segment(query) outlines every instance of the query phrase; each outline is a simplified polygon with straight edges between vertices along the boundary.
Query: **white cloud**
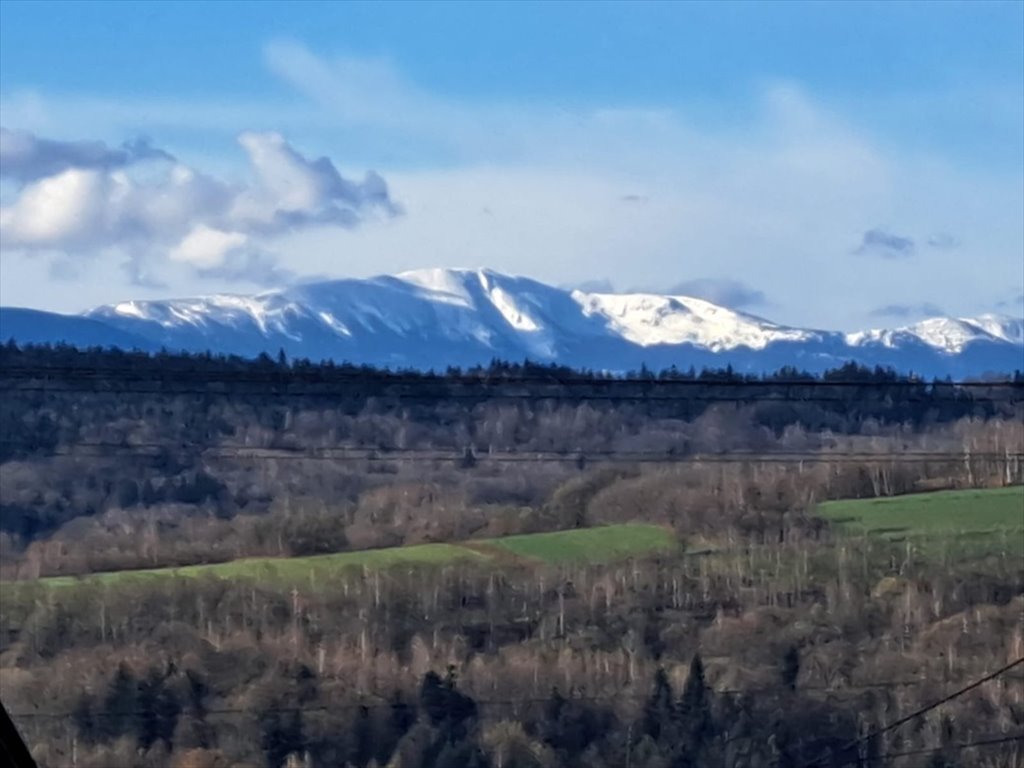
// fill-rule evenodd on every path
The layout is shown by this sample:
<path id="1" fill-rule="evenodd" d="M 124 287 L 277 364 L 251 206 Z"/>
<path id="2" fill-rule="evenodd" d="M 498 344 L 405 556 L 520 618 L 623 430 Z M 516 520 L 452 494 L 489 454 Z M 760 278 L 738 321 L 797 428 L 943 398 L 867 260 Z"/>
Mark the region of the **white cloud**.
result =
<path id="1" fill-rule="evenodd" d="M 199 224 L 170 251 L 169 256 L 172 261 L 183 262 L 201 269 L 208 269 L 218 267 L 224 263 L 229 253 L 245 245 L 249 240 L 248 236 L 240 232 L 226 232 L 212 228 L 205 224 Z"/>
<path id="2" fill-rule="evenodd" d="M 326 156 L 309 161 L 276 133 L 243 133 L 238 140 L 247 155 L 254 179 L 246 184 L 230 184 L 185 166 L 163 152 L 158 159 L 164 161 L 157 172 L 136 173 L 128 160 L 107 157 L 98 142 L 56 142 L 19 134 L 18 157 L 32 156 L 23 146 L 60 147 L 63 151 L 49 151 L 63 163 L 82 162 L 85 167 L 72 167 L 21 185 L 10 204 L 0 207 L 0 231 L 5 249 L 58 250 L 78 256 L 105 249 L 119 249 L 129 254 L 131 275 L 158 273 L 161 259 L 188 264 L 203 272 L 227 265 L 229 254 L 244 246 L 260 251 L 259 268 L 265 275 L 269 256 L 264 246 L 273 239 L 312 225 L 351 228 L 376 211 L 389 216 L 399 212 L 383 179 L 371 171 L 360 183 L 344 178 Z M 236 276 L 247 262 L 234 259 Z M 90 147 L 90 154 L 76 150 Z M 137 262 L 147 261 L 143 270 Z"/>
<path id="3" fill-rule="evenodd" d="M 111 186 L 109 176 L 97 171 L 72 168 L 29 184 L 22 190 L 13 206 L 0 208 L 0 229 L 5 245 L 28 245 L 57 246 L 70 241 L 90 243 L 101 233 L 108 213 L 104 205 L 104 198 L 108 197 Z"/>
<path id="4" fill-rule="evenodd" d="M 309 161 L 293 149 L 279 133 L 247 133 L 240 135 L 239 142 L 247 152 L 258 183 L 247 189 L 235 199 L 228 215 L 230 220 L 270 232 L 279 232 L 307 224 L 335 224 L 348 227 L 357 223 L 362 211 L 375 208 L 386 213 L 395 214 L 399 209 L 390 199 L 386 183 L 379 175 L 369 171 L 362 182 L 357 183 L 343 178 L 327 157 Z"/>
<path id="5" fill-rule="evenodd" d="M 124 169 L 104 170 L 72 168 L 27 184 L 17 191 L 13 204 L 0 208 L 0 232 L 5 247 L 19 247 L 27 249 L 61 249 L 77 256 L 99 248 L 138 246 L 157 248 L 173 242 L 185 234 L 195 222 L 221 216 L 234 193 L 228 185 L 175 163 L 153 178 L 139 178 Z"/>

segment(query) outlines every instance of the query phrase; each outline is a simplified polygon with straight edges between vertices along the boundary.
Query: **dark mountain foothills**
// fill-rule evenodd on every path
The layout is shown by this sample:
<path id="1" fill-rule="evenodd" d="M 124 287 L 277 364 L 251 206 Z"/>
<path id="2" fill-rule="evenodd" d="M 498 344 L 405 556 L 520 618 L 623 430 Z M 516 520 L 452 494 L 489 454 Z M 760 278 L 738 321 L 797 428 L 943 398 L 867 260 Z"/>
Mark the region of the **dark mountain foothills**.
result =
<path id="1" fill-rule="evenodd" d="M 874 499 L 914 492 L 1004 488 L 1024 483 L 1024 377 L 968 382 L 928 380 L 852 365 L 813 376 L 792 368 L 757 377 L 726 370 L 636 370 L 620 378 L 554 366 L 494 364 L 430 374 L 262 357 L 242 358 L 8 344 L 0 348 L 0 696 L 41 767 L 301 768 L 811 768 L 1001 768 L 1024 761 L 1024 547 L 1024 494 L 1021 530 L 924 539 L 899 530 L 876 536 L 849 533 L 819 514 L 818 504 L 833 499 Z M 302 577 L 151 576 L 136 571 L 259 557 L 288 558 L 436 542 L 459 542 L 640 521 L 672 530 L 679 547 L 626 560 L 489 560 L 310 570 Z"/>

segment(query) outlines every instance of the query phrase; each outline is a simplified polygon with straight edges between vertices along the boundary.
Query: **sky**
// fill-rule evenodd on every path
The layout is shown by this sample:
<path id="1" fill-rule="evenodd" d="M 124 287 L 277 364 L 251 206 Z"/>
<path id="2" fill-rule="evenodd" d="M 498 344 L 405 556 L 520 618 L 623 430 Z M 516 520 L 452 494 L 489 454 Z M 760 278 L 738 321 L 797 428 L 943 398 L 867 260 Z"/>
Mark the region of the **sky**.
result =
<path id="1" fill-rule="evenodd" d="M 367 276 L 433 266 L 487 267 L 563 286 L 694 295 L 794 325 L 846 330 L 905 324 L 937 314 L 1024 313 L 1024 2 L 642 3 L 223 3 L 3 2 L 0 12 L 0 304 L 73 312 L 128 298 L 163 298 L 220 292 L 251 293 L 309 280 Z"/>

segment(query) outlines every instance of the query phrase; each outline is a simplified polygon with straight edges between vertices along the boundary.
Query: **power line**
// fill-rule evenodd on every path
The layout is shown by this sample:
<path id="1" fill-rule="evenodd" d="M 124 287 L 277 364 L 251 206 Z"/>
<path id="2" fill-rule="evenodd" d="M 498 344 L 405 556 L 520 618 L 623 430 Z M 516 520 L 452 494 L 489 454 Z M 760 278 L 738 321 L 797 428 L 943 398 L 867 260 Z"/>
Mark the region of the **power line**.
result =
<path id="1" fill-rule="evenodd" d="M 899 757 L 912 756 L 947 751 L 962 751 L 967 749 L 994 746 L 1017 741 L 1024 741 L 1024 732 L 1015 735 L 996 737 L 987 737 L 982 739 L 937 747 L 915 749 L 896 752 L 888 752 L 872 757 L 860 758 L 869 764 L 878 761 L 891 760 Z"/>
<path id="2" fill-rule="evenodd" d="M 856 748 L 862 744 L 922 716 L 928 712 L 965 694 L 998 677 L 1019 665 L 1024 664 L 1024 657 L 1020 657 L 1014 661 L 955 691 L 944 697 L 922 707 L 899 719 L 851 742 L 839 750 L 839 756 Z M 829 757 L 823 757 L 806 764 L 806 768 L 821 764 L 823 759 L 833 759 Z M 859 759 L 855 757 L 836 764 L 837 768 Z"/>
<path id="3" fill-rule="evenodd" d="M 378 402 L 390 401 L 425 404 L 441 401 L 514 402 L 569 402 L 573 403 L 600 402 L 618 403 L 627 402 L 702 404 L 713 403 L 728 403 L 741 404 L 770 403 L 781 404 L 796 403 L 835 404 L 848 406 L 885 405 L 889 407 L 954 403 L 961 405 L 979 405 L 989 403 L 1018 404 L 1022 397 L 985 397 L 953 398 L 930 395 L 900 398 L 892 402 L 853 400 L 841 393 L 831 397 L 809 395 L 793 396 L 771 391 L 760 395 L 734 395 L 623 393 L 590 394 L 558 392 L 551 393 L 525 392 L 438 392 L 434 393 L 373 391 L 343 392 L 328 389 L 316 391 L 290 388 L 250 388 L 236 387 L 230 391 L 205 388 L 188 388 L 176 386 L 155 388 L 133 388 L 57 386 L 32 386 L 0 386 L 0 390 L 10 393 L 25 392 L 52 394 L 59 393 L 129 395 L 193 395 L 211 398 L 251 396 L 271 396 L 371 400 Z"/>
<path id="4" fill-rule="evenodd" d="M 380 697 L 381 701 L 340 702 L 328 705 L 277 707 L 257 710 L 239 707 L 201 708 L 203 715 L 257 715 L 264 712 L 287 713 L 304 713 L 357 710 L 361 709 L 382 710 L 413 705 L 408 702 L 387 701 Z M 643 701 L 648 699 L 649 695 L 617 693 L 612 695 L 574 695 L 562 697 L 569 702 L 588 702 Z M 551 695 L 541 697 L 529 696 L 514 698 L 472 698 L 476 704 L 482 706 L 513 705 L 527 705 L 545 703 L 551 700 Z M 75 711 L 51 712 L 36 712 L 14 712 L 11 717 L 27 719 L 68 719 L 76 716 Z M 746 695 L 775 689 L 726 690 L 712 690 L 715 695 Z M 91 717 L 123 717 L 126 713 L 107 710 L 89 712 Z M 137 708 L 130 710 L 131 714 L 138 716 L 158 713 L 153 709 Z M 823 686 L 822 691 L 840 691 L 845 689 L 831 689 Z M 907 684 L 920 685 L 919 680 Z"/>
<path id="5" fill-rule="evenodd" d="M 152 442 L 124 443 L 102 442 L 80 442 L 49 449 L 23 441 L 0 440 L 1 447 L 42 453 L 49 457 L 103 457 L 124 456 L 159 457 L 167 453 L 190 453 L 206 458 L 232 458 L 257 460 L 416 463 L 420 462 L 557 463 L 603 463 L 716 464 L 761 463 L 788 464 L 829 464 L 857 462 L 899 464 L 919 464 L 974 460 L 998 463 L 1016 463 L 1024 461 L 1024 452 L 904 451 L 757 451 L 742 449 L 713 453 L 679 453 L 671 451 L 574 450 L 570 451 L 531 450 L 495 452 L 477 449 L 447 450 L 396 447 L 360 448 L 337 446 L 294 449 L 223 444 L 206 447 L 184 443 Z"/>
<path id="6" fill-rule="evenodd" d="M 14 366 L 0 370 L 0 388 L 16 391 L 84 391 L 111 392 L 111 384 L 149 384 L 153 387 L 127 390 L 135 393 L 166 392 L 207 395 L 223 394 L 216 389 L 230 385 L 259 393 L 253 385 L 269 386 L 273 394 L 307 395 L 338 396 L 338 386 L 356 390 L 346 394 L 407 399 L 504 399 L 643 400 L 738 401 L 752 396 L 694 394 L 688 390 L 736 392 L 758 390 L 768 399 L 831 400 L 848 397 L 847 390 L 877 391 L 887 398 L 895 390 L 905 402 L 983 402 L 1002 398 L 980 396 L 978 390 L 1006 394 L 1024 390 L 1024 382 L 968 380 L 953 382 L 780 379 L 772 380 L 715 379 L 591 378 L 580 376 L 525 376 L 493 377 L 468 375 L 450 376 L 381 372 L 333 373 L 294 371 L 281 372 L 170 370 L 160 372 L 113 369 Z M 556 389 L 560 392 L 513 391 L 520 387 Z M 808 393 L 833 390 L 838 397 L 826 398 Z M 786 397 L 782 391 L 804 393 L 797 398 Z M 297 390 L 296 385 L 315 386 L 317 390 Z M 417 391 L 394 392 L 399 386 Z M 202 383 L 201 390 L 183 385 Z M 666 397 L 665 391 L 677 393 Z"/>
<path id="7" fill-rule="evenodd" d="M 306 713 L 356 710 L 361 709 L 382 710 L 415 705 L 411 702 L 387 700 L 384 696 L 375 696 L 373 701 L 349 701 L 329 704 L 266 708 L 257 710 L 243 707 L 202 707 L 198 709 L 205 715 L 231 716 L 238 715 L 257 715 L 265 712 L 286 713 Z M 928 684 L 928 680 L 920 680 L 884 681 L 846 685 L 840 688 L 832 686 L 799 686 L 797 690 L 804 693 L 840 694 L 862 695 L 866 690 L 912 688 Z M 564 701 L 594 703 L 628 701 L 647 701 L 651 694 L 618 692 L 614 694 L 580 694 L 563 696 Z M 550 694 L 545 696 L 526 696 L 514 698 L 484 698 L 470 697 L 480 706 L 508 705 L 513 706 L 548 703 L 552 698 Z M 757 687 L 742 689 L 708 689 L 712 695 L 725 696 L 743 696 L 779 692 L 779 687 Z M 68 719 L 77 716 L 76 711 L 68 710 L 60 712 L 12 712 L 11 717 L 29 719 Z M 123 717 L 127 712 L 106 710 L 89 711 L 90 717 Z M 134 708 L 128 714 L 139 715 L 159 714 L 156 709 Z"/>
<path id="8" fill-rule="evenodd" d="M 707 404 L 711 403 L 744 405 L 757 404 L 832 404 L 850 407 L 884 406 L 890 408 L 914 405 L 939 405 L 949 403 L 964 405 L 980 405 L 988 403 L 1018 405 L 1021 399 L 974 397 L 968 400 L 935 397 L 905 398 L 891 403 L 856 401 L 841 397 L 790 397 L 779 395 L 753 396 L 737 396 L 626 394 L 602 394 L 530 393 L 437 393 L 433 394 L 368 392 L 354 393 L 241 389 L 227 391 L 176 388 L 162 389 L 116 389 L 56 387 L 0 387 L 6 393 L 28 392 L 48 394 L 64 394 L 68 393 L 124 396 L 137 395 L 183 395 L 212 398 L 256 396 L 261 397 L 279 396 L 283 397 L 362 400 L 380 403 L 429 404 L 440 402 L 514 403 L 518 402 L 607 403 Z"/>
<path id="9" fill-rule="evenodd" d="M 292 368 L 267 371 L 239 370 L 203 370 L 196 368 L 161 367 L 159 371 L 127 368 L 88 366 L 43 366 L 9 365 L 0 370 L 0 377 L 31 378 L 58 376 L 66 378 L 111 380 L 115 378 L 138 381 L 165 380 L 173 375 L 174 380 L 189 379 L 218 383 L 245 382 L 287 383 L 296 381 L 328 384 L 337 383 L 400 383 L 490 386 L 527 385 L 610 387 L 618 386 L 735 387 L 763 386 L 856 388 L 862 387 L 951 389 L 966 388 L 1023 387 L 1024 383 L 1009 378 L 995 379 L 969 379 L 954 381 L 929 380 L 904 377 L 891 380 L 803 378 L 742 378 L 743 374 L 735 374 L 730 378 L 719 378 L 713 373 L 704 377 L 614 376 L 559 375 L 554 373 L 531 375 L 514 374 L 508 375 L 481 373 L 442 374 L 416 371 L 408 371 L 324 369 L 307 370 Z"/>
<path id="10" fill-rule="evenodd" d="M 594 450 L 582 449 L 567 451 L 522 449 L 518 451 L 489 451 L 472 446 L 466 446 L 479 458 L 490 456 L 501 458 L 508 457 L 567 459 L 599 457 L 631 458 L 658 457 L 681 457 L 700 461 L 729 457 L 748 457 L 755 460 L 766 457 L 787 458 L 797 461 L 808 460 L 822 456 L 848 458 L 888 460 L 906 457 L 936 460 L 975 458 L 983 459 L 1006 458 L 1024 458 L 1024 451 L 907 450 L 893 451 L 831 450 L 826 446 L 810 450 L 773 450 L 731 449 L 708 453 L 679 453 L 671 451 Z M 250 452 L 287 455 L 327 455 L 354 456 L 421 455 L 440 458 L 465 455 L 444 449 L 391 446 L 365 447 L 337 445 L 289 448 L 222 443 L 200 449 L 205 452 Z M 80 441 L 67 444 L 69 448 L 84 448 L 106 450 L 192 450 L 200 446 L 183 442 L 135 442 Z M 25 441 L 0 440 L 0 447 L 34 447 Z"/>
<path id="11" fill-rule="evenodd" d="M 257 710 L 233 707 L 229 708 L 199 708 L 194 711 L 203 717 L 239 716 L 256 718 L 284 714 L 324 714 L 340 712 L 407 709 L 414 712 L 418 707 L 416 701 L 375 701 L 371 702 L 348 702 L 335 704 L 298 707 L 268 707 Z M 935 747 L 926 747 L 885 753 L 856 759 L 870 764 L 894 760 L 903 757 L 995 747 L 1015 742 L 1024 742 L 1024 732 L 1014 735 L 986 737 L 969 741 Z M 50 713 L 41 712 L 15 713 L 11 717 L 23 720 L 40 719 L 67 720 L 82 715 L 90 719 L 161 716 L 165 714 L 152 708 L 144 708 L 119 712 L 101 711 Z M 473 699 L 475 706 L 486 708 L 497 705 L 522 706 L 532 704 L 545 704 L 553 700 L 549 697 L 526 697 L 518 699 Z M 644 698 L 645 697 L 615 695 L 598 697 L 576 696 L 564 697 L 565 702 L 597 702 Z M 713 691 L 718 695 L 731 693 L 727 691 Z M 737 736 L 730 739 L 745 738 L 749 736 Z M 851 762 L 846 760 L 840 767 Z"/>

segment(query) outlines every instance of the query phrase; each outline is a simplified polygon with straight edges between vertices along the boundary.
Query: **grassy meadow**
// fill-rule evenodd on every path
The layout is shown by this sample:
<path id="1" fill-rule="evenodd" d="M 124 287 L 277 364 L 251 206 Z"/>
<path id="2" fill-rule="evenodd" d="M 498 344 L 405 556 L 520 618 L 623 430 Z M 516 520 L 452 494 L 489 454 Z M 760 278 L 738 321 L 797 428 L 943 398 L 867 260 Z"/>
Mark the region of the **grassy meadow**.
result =
<path id="1" fill-rule="evenodd" d="M 36 583 L 54 587 L 97 582 L 113 585 L 129 582 L 142 582 L 175 577 L 210 577 L 222 579 L 250 579 L 272 584 L 308 583 L 320 577 L 326 579 L 336 572 L 352 568 L 382 569 L 403 566 L 443 565 L 470 560 L 496 565 L 543 563 L 551 564 L 611 562 L 673 549 L 679 545 L 671 531 L 660 526 L 636 523 L 476 540 L 459 543 L 435 543 L 337 553 L 304 557 L 276 558 L 248 558 L 222 563 L 169 568 L 98 573 L 82 577 L 53 577 L 41 579 Z"/>
<path id="2" fill-rule="evenodd" d="M 892 542 L 903 541 L 910 542 L 927 553 L 960 554 L 971 557 L 1004 551 L 1024 554 L 1024 485 L 1001 488 L 929 492 L 881 498 L 831 501 L 818 505 L 817 514 L 833 523 L 840 532 L 852 536 L 881 537 Z"/>
<path id="3" fill-rule="evenodd" d="M 611 562 L 676 550 L 681 545 L 669 529 L 652 524 L 631 523 L 449 543 L 432 543 L 300 557 L 267 557 L 247 558 L 221 563 L 168 568 L 97 573 L 82 577 L 51 577 L 35 582 L 53 588 L 89 582 L 113 586 L 127 582 L 138 583 L 176 577 L 256 580 L 268 584 L 287 585 L 328 580 L 333 574 L 346 569 L 383 569 L 399 567 L 440 566 L 469 560 L 498 567 L 514 565 Z M 1024 553 L 1024 486 L 993 489 L 932 492 L 881 498 L 829 501 L 818 506 L 815 513 L 832 523 L 843 536 L 909 543 L 928 555 L 976 556 L 999 552 Z"/>

